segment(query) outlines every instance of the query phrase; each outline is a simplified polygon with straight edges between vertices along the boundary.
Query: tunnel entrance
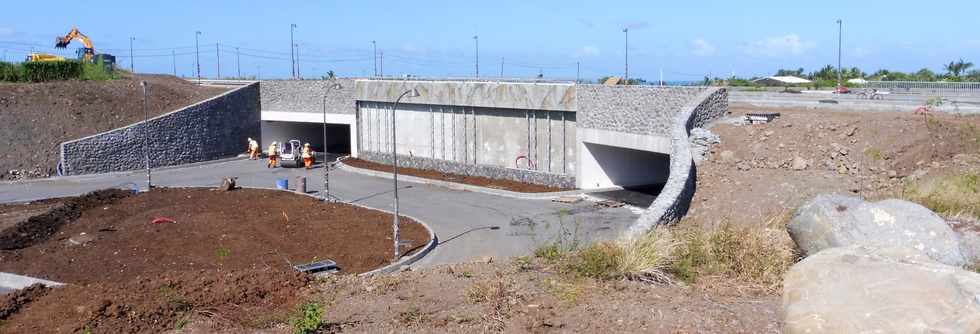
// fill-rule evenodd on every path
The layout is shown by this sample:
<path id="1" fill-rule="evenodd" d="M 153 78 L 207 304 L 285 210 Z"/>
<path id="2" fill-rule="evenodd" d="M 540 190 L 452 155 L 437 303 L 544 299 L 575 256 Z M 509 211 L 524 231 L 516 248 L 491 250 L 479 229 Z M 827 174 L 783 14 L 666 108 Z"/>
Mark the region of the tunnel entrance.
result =
<path id="1" fill-rule="evenodd" d="M 666 154 L 613 146 L 583 142 L 581 157 L 581 165 L 580 188 L 585 189 L 604 188 L 618 186 L 634 191 L 653 195 L 657 195 L 669 176 L 670 157 Z"/>
<path id="2" fill-rule="evenodd" d="M 273 140 L 282 143 L 287 142 L 292 139 L 297 139 L 304 143 L 309 143 L 313 150 L 319 152 L 324 152 L 324 147 L 326 152 L 336 154 L 347 155 L 351 153 L 351 132 L 349 124 L 326 124 L 326 141 L 324 144 L 323 133 L 323 123 L 317 123 L 274 121 L 262 121 L 262 132 L 261 145 L 266 148 Z"/>

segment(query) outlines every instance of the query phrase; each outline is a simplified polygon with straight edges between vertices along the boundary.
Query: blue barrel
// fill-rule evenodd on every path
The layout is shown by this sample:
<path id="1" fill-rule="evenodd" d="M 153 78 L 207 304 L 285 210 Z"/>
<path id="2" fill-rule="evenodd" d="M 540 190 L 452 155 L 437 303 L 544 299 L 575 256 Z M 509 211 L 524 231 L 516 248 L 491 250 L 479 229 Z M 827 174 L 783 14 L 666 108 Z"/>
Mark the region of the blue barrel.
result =
<path id="1" fill-rule="evenodd" d="M 288 178 L 282 178 L 276 180 L 276 188 L 282 190 L 288 190 Z"/>

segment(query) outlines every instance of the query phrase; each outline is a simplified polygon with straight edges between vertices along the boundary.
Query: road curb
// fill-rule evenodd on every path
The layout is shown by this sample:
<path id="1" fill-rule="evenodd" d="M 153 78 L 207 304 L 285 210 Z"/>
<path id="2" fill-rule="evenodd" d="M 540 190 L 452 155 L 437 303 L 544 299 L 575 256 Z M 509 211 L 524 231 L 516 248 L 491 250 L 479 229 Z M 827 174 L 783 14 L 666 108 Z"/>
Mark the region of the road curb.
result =
<path id="1" fill-rule="evenodd" d="M 541 200 L 546 200 L 555 199 L 564 196 L 572 196 L 591 193 L 618 190 L 622 190 L 622 187 L 614 187 L 595 189 L 540 193 L 523 193 L 452 182 L 418 177 L 409 175 L 399 175 L 399 180 L 415 183 L 427 184 L 455 190 L 468 191 L 518 199 Z M 338 160 L 337 163 L 338 168 L 345 171 L 370 176 L 389 179 L 393 179 L 393 174 L 391 173 L 355 167 L 345 164 L 342 160 Z"/>

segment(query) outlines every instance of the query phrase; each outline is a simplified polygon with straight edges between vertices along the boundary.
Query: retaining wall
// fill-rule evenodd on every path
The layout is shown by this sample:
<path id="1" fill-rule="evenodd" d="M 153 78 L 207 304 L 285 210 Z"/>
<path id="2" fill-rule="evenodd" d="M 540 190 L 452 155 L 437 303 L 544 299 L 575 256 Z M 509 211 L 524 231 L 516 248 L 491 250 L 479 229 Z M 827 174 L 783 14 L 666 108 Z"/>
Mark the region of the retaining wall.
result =
<path id="1" fill-rule="evenodd" d="M 664 87 L 630 86 L 577 85 L 576 94 L 578 110 L 578 127 L 645 135 L 653 135 L 667 137 L 671 135 L 670 125 L 680 109 L 706 89 L 702 87 Z"/>
<path id="2" fill-rule="evenodd" d="M 650 206 L 630 228 L 626 235 L 632 237 L 639 236 L 657 225 L 677 221 L 686 214 L 696 189 L 697 173 L 689 143 L 690 131 L 726 114 L 728 110 L 728 91 L 723 88 L 707 88 L 685 106 L 680 111 L 669 124 L 671 129 L 671 138 L 670 171 L 668 179 L 661 192 Z"/>
<path id="3" fill-rule="evenodd" d="M 336 79 L 335 81 L 321 80 L 270 80 L 261 82 L 261 105 L 263 110 L 270 111 L 277 111 L 323 113 L 324 104 L 323 99 L 325 93 L 327 98 L 327 114 L 354 114 L 356 110 L 355 95 L 355 79 Z M 326 90 L 333 82 L 341 85 L 341 89 L 331 89 L 328 94 Z"/>
<path id="4" fill-rule="evenodd" d="M 479 176 L 497 179 L 511 180 L 521 182 L 563 188 L 575 188 L 575 177 L 571 175 L 554 174 L 521 169 L 509 168 L 487 165 L 461 163 L 452 161 L 412 156 L 398 154 L 398 166 L 403 167 L 438 171 L 440 172 L 460 175 Z M 370 161 L 386 164 L 391 164 L 391 154 L 372 152 L 361 152 L 358 158 Z"/>
<path id="5" fill-rule="evenodd" d="M 59 164 L 62 175 L 77 175 L 142 169 L 146 167 L 143 144 L 147 142 L 151 167 L 170 166 L 211 160 L 233 156 L 245 152 L 247 138 L 260 138 L 260 83 L 252 83 L 199 103 L 138 123 L 61 144 L 61 158 Z"/>

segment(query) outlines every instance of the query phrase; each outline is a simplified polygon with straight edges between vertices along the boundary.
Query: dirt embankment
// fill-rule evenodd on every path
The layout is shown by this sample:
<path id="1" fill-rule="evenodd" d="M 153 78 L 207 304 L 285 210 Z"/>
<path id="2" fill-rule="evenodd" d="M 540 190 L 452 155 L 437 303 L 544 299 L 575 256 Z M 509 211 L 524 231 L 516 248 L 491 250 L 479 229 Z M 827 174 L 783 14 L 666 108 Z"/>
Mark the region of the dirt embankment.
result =
<path id="1" fill-rule="evenodd" d="M 143 120 L 141 79 L 149 83 L 147 103 L 147 112 L 152 117 L 210 98 L 224 92 L 224 88 L 202 87 L 172 76 L 158 75 L 140 75 L 139 77 L 108 81 L 69 81 L 42 83 L 0 83 L 0 142 L 7 143 L 0 157 L 0 180 L 45 177 L 56 173 L 56 165 L 60 154 L 58 145 L 62 142 L 83 137 L 127 125 Z"/>
<path id="2" fill-rule="evenodd" d="M 278 191 L 241 189 L 228 192 L 205 189 L 160 189 L 137 195 L 119 196 L 121 191 L 108 191 L 46 204 L 55 206 L 47 213 L 2 232 L 4 249 L 0 251 L 0 272 L 8 272 L 68 283 L 63 287 L 31 295 L 13 293 L 0 299 L 0 333 L 82 333 L 157 333 L 182 326 L 188 317 L 206 321 L 220 329 L 270 328 L 283 325 L 295 307 L 306 299 L 310 278 L 295 271 L 291 266 L 326 259 L 335 260 L 343 273 L 359 273 L 391 263 L 391 214 L 339 203 L 324 203 L 315 199 Z M 426 229 L 409 218 L 401 218 L 402 254 L 419 249 L 430 240 Z"/>

